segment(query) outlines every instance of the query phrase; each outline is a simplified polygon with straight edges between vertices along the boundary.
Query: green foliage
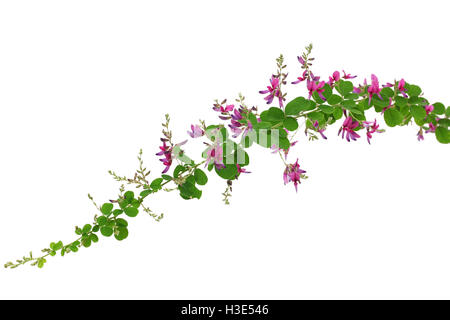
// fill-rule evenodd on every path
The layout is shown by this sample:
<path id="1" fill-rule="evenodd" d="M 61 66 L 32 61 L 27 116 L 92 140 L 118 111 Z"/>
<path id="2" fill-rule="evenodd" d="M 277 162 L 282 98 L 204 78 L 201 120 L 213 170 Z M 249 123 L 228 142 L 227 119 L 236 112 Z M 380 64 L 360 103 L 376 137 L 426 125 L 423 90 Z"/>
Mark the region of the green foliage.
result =
<path id="1" fill-rule="evenodd" d="M 435 131 L 436 139 L 441 143 L 446 144 L 450 143 L 450 132 L 447 127 L 442 126 L 438 126 Z"/>
<path id="2" fill-rule="evenodd" d="M 202 170 L 197 168 L 196 170 L 195 168 L 194 174 L 195 180 L 198 185 L 206 185 L 208 181 L 208 178 L 206 174 Z"/>
<path id="3" fill-rule="evenodd" d="M 132 206 L 125 208 L 124 211 L 125 214 L 130 217 L 136 217 L 138 215 L 139 211 L 138 209 Z"/>
<path id="4" fill-rule="evenodd" d="M 343 96 L 352 92 L 354 89 L 353 83 L 350 81 L 339 80 L 336 87 L 337 91 Z"/>
<path id="5" fill-rule="evenodd" d="M 226 180 L 234 180 L 238 174 L 238 170 L 236 164 L 228 164 L 230 165 L 226 165 L 224 168 L 218 169 L 216 166 L 215 170 L 219 177 L 220 177 Z"/>
<path id="6" fill-rule="evenodd" d="M 425 109 L 421 106 L 416 105 L 412 105 L 410 109 L 410 111 L 412 115 L 416 121 L 417 122 L 421 121 L 426 117 L 426 113 Z"/>
<path id="7" fill-rule="evenodd" d="M 159 178 L 155 179 L 151 182 L 150 187 L 155 190 L 157 190 L 161 189 L 161 185 L 164 180 L 163 178 Z"/>
<path id="8" fill-rule="evenodd" d="M 101 208 L 101 212 L 106 216 L 109 216 L 110 215 L 113 208 L 113 204 L 111 203 L 104 203 Z"/>
<path id="9" fill-rule="evenodd" d="M 441 103 L 435 103 L 433 104 L 434 108 L 434 113 L 440 115 L 441 115 L 445 114 L 446 108 L 445 110 L 445 106 Z"/>
<path id="10" fill-rule="evenodd" d="M 314 109 L 315 107 L 314 103 L 313 103 L 309 100 L 308 100 L 303 97 L 298 97 L 289 102 L 286 106 L 285 110 L 285 114 L 288 115 L 297 115 L 301 112 L 309 111 Z M 264 119 L 262 119 L 262 115 L 261 113 L 261 118 L 264 122 Z"/>
<path id="11" fill-rule="evenodd" d="M 407 88 L 407 92 L 410 97 L 415 97 L 419 96 L 422 92 L 422 91 L 420 87 L 416 85 L 407 85 L 406 88 Z"/>
<path id="12" fill-rule="evenodd" d="M 384 119 L 387 125 L 391 127 L 394 127 L 401 124 L 403 121 L 403 115 L 397 110 L 393 108 L 389 108 L 391 109 L 387 109 L 384 114 Z"/>
<path id="13" fill-rule="evenodd" d="M 299 126 L 298 123 L 296 119 L 291 117 L 287 117 L 284 121 L 283 124 L 286 129 L 290 131 L 294 131 L 298 129 Z"/>
<path id="14" fill-rule="evenodd" d="M 102 235 L 106 237 L 110 237 L 113 233 L 113 231 L 112 227 L 108 226 L 104 226 L 100 228 L 100 231 Z"/>

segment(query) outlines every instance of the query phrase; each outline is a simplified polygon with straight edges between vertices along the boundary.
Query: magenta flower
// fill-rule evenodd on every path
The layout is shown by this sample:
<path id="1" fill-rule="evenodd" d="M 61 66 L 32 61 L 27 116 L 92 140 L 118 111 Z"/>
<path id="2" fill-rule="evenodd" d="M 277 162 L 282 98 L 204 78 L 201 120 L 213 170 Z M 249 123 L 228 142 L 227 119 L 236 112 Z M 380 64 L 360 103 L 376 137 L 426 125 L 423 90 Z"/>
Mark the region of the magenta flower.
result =
<path id="1" fill-rule="evenodd" d="M 339 130 L 338 135 L 340 135 L 342 131 L 342 139 L 346 133 L 346 138 L 349 143 L 350 139 L 354 141 L 361 137 L 353 130 L 359 126 L 359 122 L 355 120 L 354 122 L 352 118 L 353 117 L 349 116 L 344 120 L 342 127 Z"/>
<path id="2" fill-rule="evenodd" d="M 403 78 L 399 81 L 398 85 L 398 89 L 406 99 L 408 97 L 406 93 L 404 92 L 406 92 L 406 88 L 405 87 L 406 83 L 404 79 Z"/>
<path id="3" fill-rule="evenodd" d="M 190 131 L 186 132 L 193 138 L 197 138 L 203 136 L 205 133 L 203 129 L 198 125 L 191 125 L 191 133 Z"/>
<path id="4" fill-rule="evenodd" d="M 379 86 L 379 82 L 377 77 L 373 74 L 372 74 L 371 78 L 372 82 L 371 86 L 367 89 L 369 94 L 369 103 L 370 103 L 373 96 L 375 93 L 382 101 L 381 93 L 380 95 L 381 90 Z"/>
<path id="5" fill-rule="evenodd" d="M 434 106 L 432 105 L 427 105 L 426 107 L 425 105 L 425 110 L 427 115 L 428 115 L 432 112 L 434 111 Z"/>
<path id="6" fill-rule="evenodd" d="M 336 81 L 337 83 L 340 79 L 340 73 L 337 71 L 335 71 L 329 78 L 328 84 L 331 86 L 333 86 Z"/>
<path id="7" fill-rule="evenodd" d="M 307 72 L 309 71 L 305 70 L 302 75 L 303 76 L 298 77 L 296 81 L 291 82 L 291 84 L 297 84 L 302 82 L 306 80 L 307 78 Z"/>
<path id="8" fill-rule="evenodd" d="M 278 97 L 280 107 L 283 107 L 283 97 L 281 92 L 280 83 L 279 79 L 277 77 L 273 76 L 272 76 L 270 80 L 270 86 L 267 86 L 267 90 L 262 90 L 258 92 L 261 94 L 269 94 L 263 99 L 267 101 L 267 105 L 273 102 L 274 97 Z"/>
<path id="9" fill-rule="evenodd" d="M 224 113 L 228 113 L 234 110 L 234 105 L 226 105 L 225 107 L 221 105 L 215 104 L 213 108 L 213 110 L 217 111 L 218 112 Z"/>
<path id="10" fill-rule="evenodd" d="M 323 95 L 324 89 L 325 81 L 317 82 L 308 80 L 307 83 L 307 88 L 309 92 L 309 100 L 314 92 L 317 92 L 320 98 L 325 101 L 326 99 Z"/>
<path id="11" fill-rule="evenodd" d="M 381 112 L 383 115 L 384 113 L 387 109 L 389 109 L 393 107 L 393 99 L 391 98 L 389 98 L 389 104 L 386 108 L 385 106 Z"/>
<path id="12" fill-rule="evenodd" d="M 324 129 L 320 129 L 319 124 L 320 123 L 316 120 L 313 125 L 317 131 L 321 135 L 323 139 L 327 139 L 327 137 L 322 133 L 326 130 Z"/>
<path id="13" fill-rule="evenodd" d="M 235 138 L 239 136 L 243 131 L 245 136 L 246 135 L 248 131 L 252 129 L 253 127 L 250 121 L 247 121 L 247 125 L 246 125 L 241 122 L 240 121 L 244 118 L 243 114 L 248 111 L 246 111 L 242 106 L 239 109 L 235 109 L 233 113 L 231 115 L 231 124 L 229 124 L 230 130 L 231 130 L 233 134 L 233 138 Z"/>
<path id="14" fill-rule="evenodd" d="M 353 92 L 353 93 L 360 94 L 362 91 L 360 87 L 354 87 Z"/>
<path id="15" fill-rule="evenodd" d="M 236 164 L 238 172 L 238 175 L 242 173 L 250 173 L 252 172 L 248 171 L 244 168 L 243 168 L 238 164 Z"/>
<path id="16" fill-rule="evenodd" d="M 206 166 L 207 166 L 211 163 L 212 163 L 218 168 L 222 168 L 224 167 L 223 160 L 223 147 L 220 145 L 212 145 L 208 148 L 207 153 Z"/>
<path id="17" fill-rule="evenodd" d="M 296 191 L 298 191 L 297 185 L 301 183 L 300 179 L 301 179 L 303 174 L 307 172 L 303 170 L 299 166 L 298 162 L 298 158 L 297 161 L 293 164 L 291 164 L 287 165 L 284 171 L 283 176 L 284 183 L 285 185 L 290 182 L 293 182 L 295 187 Z"/>
<path id="18" fill-rule="evenodd" d="M 346 73 L 344 70 L 342 71 L 344 75 L 343 78 L 346 79 L 352 79 L 357 77 L 358 76 L 354 76 L 350 74 L 346 74 Z"/>
<path id="19" fill-rule="evenodd" d="M 423 130 L 421 127 L 418 133 L 417 132 L 417 137 L 418 141 L 423 141 L 424 139 Z"/>
<path id="20" fill-rule="evenodd" d="M 161 151 L 156 154 L 158 156 L 163 156 L 163 158 L 159 160 L 166 166 L 164 170 L 162 172 L 163 174 L 168 172 L 172 164 L 172 148 L 166 145 L 167 139 L 161 138 L 161 140 L 163 143 L 163 145 L 159 147 Z"/>
<path id="21" fill-rule="evenodd" d="M 379 124 L 377 124 L 376 119 L 373 122 L 363 121 L 362 126 L 367 129 L 367 140 L 370 145 L 370 140 L 373 136 L 372 137 L 373 133 L 381 133 L 385 131 L 377 128 L 379 128 Z"/>
<path id="22" fill-rule="evenodd" d="M 436 129 L 436 127 L 433 123 L 429 123 L 429 129 L 424 132 L 429 133 L 431 132 L 434 133 Z"/>

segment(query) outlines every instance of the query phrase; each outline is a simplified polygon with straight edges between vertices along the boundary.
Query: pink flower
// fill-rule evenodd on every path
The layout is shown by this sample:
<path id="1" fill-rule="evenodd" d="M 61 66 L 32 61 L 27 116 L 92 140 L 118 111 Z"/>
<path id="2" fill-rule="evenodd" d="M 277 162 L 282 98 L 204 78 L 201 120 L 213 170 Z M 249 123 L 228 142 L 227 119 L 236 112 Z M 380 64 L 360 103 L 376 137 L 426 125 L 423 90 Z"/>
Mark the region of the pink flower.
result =
<path id="1" fill-rule="evenodd" d="M 379 124 L 377 124 L 376 119 L 373 122 L 363 121 L 362 126 L 367 129 L 367 140 L 370 145 L 370 140 L 373 136 L 371 135 L 374 133 L 381 133 L 385 131 L 377 128 L 379 128 Z"/>
<path id="2" fill-rule="evenodd" d="M 418 141 L 423 141 L 424 139 L 423 130 L 421 127 L 418 133 L 417 132 L 417 137 Z"/>
<path id="3" fill-rule="evenodd" d="M 399 81 L 398 85 L 398 89 L 402 94 L 404 97 L 408 97 L 406 93 L 405 94 L 406 90 L 405 85 L 406 85 L 405 81 L 403 78 Z"/>
<path id="4" fill-rule="evenodd" d="M 429 133 L 431 132 L 434 133 L 436 129 L 436 127 L 433 123 L 429 123 L 429 129 L 424 132 Z"/>
<path id="5" fill-rule="evenodd" d="M 161 138 L 161 140 L 163 143 L 163 145 L 159 147 L 161 151 L 155 155 L 159 156 L 163 156 L 163 158 L 159 160 L 166 166 L 162 173 L 167 173 L 171 166 L 172 162 L 172 148 L 166 145 L 167 139 Z"/>
<path id="6" fill-rule="evenodd" d="M 309 92 L 309 100 L 314 92 L 317 92 L 320 98 L 325 101 L 326 99 L 323 95 L 322 93 L 324 92 L 325 81 L 317 82 L 308 80 L 307 83 L 307 88 Z"/>
<path id="7" fill-rule="evenodd" d="M 313 125 L 316 129 L 318 133 L 319 132 L 323 139 L 327 139 L 327 137 L 322 133 L 326 130 L 324 129 L 320 129 L 318 121 L 316 120 Z"/>
<path id="8" fill-rule="evenodd" d="M 384 114 L 384 112 L 388 109 L 392 108 L 393 106 L 393 99 L 391 98 L 389 98 L 389 105 L 382 110 L 381 113 Z"/>
<path id="9" fill-rule="evenodd" d="M 221 105 L 215 104 L 213 108 L 213 110 L 218 111 L 216 112 L 227 113 L 231 112 L 234 108 L 234 105 L 226 105 L 225 107 Z"/>
<path id="10" fill-rule="evenodd" d="M 269 94 L 263 99 L 266 100 L 268 105 L 269 104 L 273 102 L 274 97 L 278 97 L 280 107 L 283 107 L 283 97 L 281 92 L 280 83 L 279 79 L 277 77 L 273 76 L 272 76 L 270 80 L 270 86 L 267 86 L 267 90 L 262 90 L 258 92 L 261 94 Z"/>
<path id="11" fill-rule="evenodd" d="M 425 105 L 425 110 L 427 115 L 428 115 L 432 112 L 434 111 L 434 106 L 432 105 L 427 105 L 426 107 Z"/>
<path id="12" fill-rule="evenodd" d="M 186 132 L 193 138 L 197 138 L 203 136 L 205 132 L 204 131 L 199 125 L 191 125 L 191 133 L 190 131 Z"/>
<path id="13" fill-rule="evenodd" d="M 340 73 L 337 71 L 335 71 L 329 79 L 328 84 L 331 86 L 333 86 L 334 83 L 339 81 L 340 79 Z"/>
<path id="14" fill-rule="evenodd" d="M 307 172 L 303 170 L 300 167 L 298 163 L 298 158 L 297 161 L 293 164 L 291 164 L 287 165 L 284 171 L 283 176 L 284 183 L 285 185 L 290 182 L 293 182 L 296 190 L 297 192 L 297 185 L 301 183 L 300 179 L 303 178 L 302 175 Z"/>
<path id="15" fill-rule="evenodd" d="M 236 164 L 238 172 L 238 176 L 239 175 L 242 173 L 252 173 L 248 171 L 244 168 L 242 168 L 239 164 Z"/>
<path id="16" fill-rule="evenodd" d="M 353 130 L 359 126 L 359 122 L 357 121 L 353 121 L 352 117 L 348 116 L 344 121 L 342 126 L 339 130 L 338 135 L 340 135 L 342 131 L 342 137 L 343 139 L 346 132 L 346 138 L 349 143 L 350 139 L 354 141 L 361 137 Z"/>
<path id="17" fill-rule="evenodd" d="M 212 162 L 216 167 L 221 168 L 225 167 L 224 166 L 223 161 L 223 147 L 220 145 L 213 145 L 208 148 L 207 153 L 206 165 L 204 166 L 208 166 Z"/>
<path id="18" fill-rule="evenodd" d="M 380 94 L 381 90 L 379 86 L 378 78 L 373 74 L 372 74 L 371 78 L 372 82 L 371 86 L 367 89 L 369 94 L 369 104 L 374 94 L 376 94 L 382 101 L 382 98 Z"/>
<path id="19" fill-rule="evenodd" d="M 298 77 L 296 81 L 291 82 L 291 84 L 297 84 L 302 82 L 306 80 L 307 78 L 307 73 L 308 71 L 306 70 L 304 71 L 302 76 Z"/>
<path id="20" fill-rule="evenodd" d="M 350 74 L 346 74 L 344 70 L 342 71 L 344 74 L 343 78 L 346 79 L 352 79 L 357 77 L 358 76 L 353 76 Z"/>

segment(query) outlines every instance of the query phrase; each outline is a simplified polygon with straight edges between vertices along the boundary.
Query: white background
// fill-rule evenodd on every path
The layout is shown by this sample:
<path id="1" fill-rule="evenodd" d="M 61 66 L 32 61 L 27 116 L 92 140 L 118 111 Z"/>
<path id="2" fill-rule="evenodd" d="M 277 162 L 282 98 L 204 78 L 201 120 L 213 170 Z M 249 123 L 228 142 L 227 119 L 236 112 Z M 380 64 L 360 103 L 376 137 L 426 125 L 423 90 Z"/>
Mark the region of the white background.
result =
<path id="1" fill-rule="evenodd" d="M 308 43 L 314 42 L 315 72 L 323 77 L 342 69 L 359 76 L 359 82 L 376 72 L 382 83 L 403 78 L 422 87 L 431 101 L 450 103 L 448 84 L 448 9 L 443 1 L 180 1 L 0 1 L 0 191 L 1 207 L 0 258 L 2 264 L 33 250 L 36 254 L 51 241 L 71 241 L 74 226 L 91 222 L 95 211 L 86 195 L 90 192 L 100 204 L 117 195 L 119 185 L 106 174 L 109 168 L 130 176 L 135 171 L 137 152 L 142 146 L 146 162 L 156 175 L 163 169 L 156 156 L 164 113 L 171 113 L 176 141 L 185 140 L 188 127 L 200 118 L 213 122 L 217 115 L 211 110 L 213 99 L 234 98 L 241 91 L 250 103 L 265 107 L 258 90 L 265 89 L 279 53 L 285 54 L 291 80 L 301 72 L 296 57 Z M 231 206 L 224 206 L 220 199 L 226 183 L 213 175 L 201 201 L 184 201 L 175 194 L 159 194 L 147 202 L 150 207 L 167 215 L 159 224 L 142 214 L 130 223 L 130 237 L 124 242 L 102 238 L 99 244 L 69 256 L 51 258 L 43 270 L 27 266 L 14 270 L 0 269 L 0 298 L 94 298 L 185 299 L 247 298 L 260 299 L 373 298 L 450 298 L 450 271 L 449 147 L 438 143 L 432 135 L 420 144 L 416 139 L 416 126 L 396 128 L 375 136 L 370 147 L 364 139 L 352 144 L 337 138 L 338 124 L 328 130 L 329 141 L 310 142 L 303 136 L 292 151 L 290 161 L 298 157 L 311 178 L 301 184 L 297 195 L 292 185 L 284 186 L 282 180 L 283 165 L 278 157 L 257 146 L 251 150 L 251 174 L 242 177 L 235 185 Z M 289 86 L 289 99 L 306 94 L 303 86 Z"/>

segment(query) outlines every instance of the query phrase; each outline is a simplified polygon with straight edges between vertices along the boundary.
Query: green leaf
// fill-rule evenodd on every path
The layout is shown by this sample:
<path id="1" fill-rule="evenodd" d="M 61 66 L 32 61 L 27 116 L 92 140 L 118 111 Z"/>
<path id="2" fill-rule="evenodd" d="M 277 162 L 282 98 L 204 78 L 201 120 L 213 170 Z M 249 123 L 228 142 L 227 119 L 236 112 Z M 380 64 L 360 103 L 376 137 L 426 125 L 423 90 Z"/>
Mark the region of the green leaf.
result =
<path id="1" fill-rule="evenodd" d="M 89 238 L 91 242 L 92 241 L 93 243 L 97 243 L 99 240 L 98 236 L 95 234 L 91 234 Z"/>
<path id="2" fill-rule="evenodd" d="M 118 209 L 117 209 L 113 211 L 113 215 L 116 217 L 124 212 L 122 211 L 124 210 Z"/>
<path id="3" fill-rule="evenodd" d="M 46 263 L 46 259 L 42 258 L 39 258 L 38 261 L 38 268 L 43 268 L 44 264 Z"/>
<path id="4" fill-rule="evenodd" d="M 404 106 L 408 104 L 408 99 L 400 96 L 397 96 L 395 99 L 395 105 L 399 106 L 400 107 Z"/>
<path id="5" fill-rule="evenodd" d="M 104 203 L 101 208 L 101 212 L 105 215 L 107 216 L 110 215 L 113 208 L 113 204 L 111 203 Z"/>
<path id="6" fill-rule="evenodd" d="M 296 119 L 291 117 L 287 117 L 284 121 L 284 123 L 283 124 L 286 129 L 290 131 L 294 131 L 298 129 L 298 123 Z"/>
<path id="7" fill-rule="evenodd" d="M 126 207 L 124 211 L 127 216 L 131 217 L 135 217 L 137 216 L 139 212 L 137 208 L 133 207 Z"/>
<path id="8" fill-rule="evenodd" d="M 408 89 L 407 87 L 407 92 L 410 97 L 416 97 L 420 95 L 422 91 L 420 87 L 415 85 L 409 85 Z"/>
<path id="9" fill-rule="evenodd" d="M 310 119 L 314 122 L 315 121 L 321 122 L 324 121 L 324 114 L 321 112 L 318 111 L 310 113 L 307 115 L 309 119 Z"/>
<path id="10" fill-rule="evenodd" d="M 91 231 L 92 227 L 90 224 L 86 224 L 82 229 L 82 233 L 87 233 Z"/>
<path id="11" fill-rule="evenodd" d="M 279 122 L 283 120 L 285 116 L 283 110 L 279 109 L 281 108 L 271 107 L 268 111 L 268 117 L 270 120 L 270 122 Z"/>
<path id="12" fill-rule="evenodd" d="M 436 135 L 436 139 L 441 143 L 446 144 L 450 143 L 450 132 L 447 128 L 440 126 L 439 125 L 436 129 L 435 133 Z"/>
<path id="13" fill-rule="evenodd" d="M 101 227 L 100 231 L 102 235 L 106 237 L 110 237 L 113 233 L 113 229 L 111 227 L 107 226 L 102 226 L 104 227 Z"/>
<path id="14" fill-rule="evenodd" d="M 120 227 L 118 228 L 117 229 L 117 233 L 114 234 L 115 238 L 119 241 L 121 241 L 127 238 L 128 236 L 128 229 L 125 227 Z"/>
<path id="15" fill-rule="evenodd" d="M 116 225 L 122 227 L 126 227 L 128 226 L 128 222 L 125 219 L 119 218 L 116 221 Z"/>
<path id="16" fill-rule="evenodd" d="M 172 180 L 172 177 L 169 175 L 167 175 L 163 174 L 162 177 L 163 179 L 168 181 Z"/>
<path id="17" fill-rule="evenodd" d="M 58 241 L 60 242 L 56 243 L 53 249 L 55 251 L 57 251 L 63 248 L 63 244 L 62 241 Z"/>
<path id="18" fill-rule="evenodd" d="M 105 225 L 107 223 L 108 219 L 104 216 L 101 216 L 97 218 L 97 224 L 101 226 Z"/>
<path id="19" fill-rule="evenodd" d="M 435 103 L 433 104 L 434 108 L 434 113 L 437 113 L 435 114 L 441 115 L 445 113 L 445 106 L 441 103 Z"/>
<path id="20" fill-rule="evenodd" d="M 387 109 L 384 114 L 384 119 L 387 125 L 391 127 L 395 127 L 397 125 L 401 124 L 403 121 L 403 117 L 401 113 L 397 110 L 393 108 L 389 108 L 391 109 Z"/>
<path id="21" fill-rule="evenodd" d="M 195 168 L 194 174 L 195 180 L 197 184 L 202 185 L 206 185 L 208 181 L 208 178 L 204 171 L 201 171 L 203 170 L 197 168 L 196 170 Z"/>
<path id="22" fill-rule="evenodd" d="M 215 168 L 216 173 L 222 178 L 228 180 L 233 180 L 237 176 L 238 172 L 236 164 L 229 164 L 231 165 L 226 165 L 225 168 L 221 169 Z"/>
<path id="23" fill-rule="evenodd" d="M 286 106 L 285 111 L 286 115 L 297 115 L 301 112 L 304 111 L 308 111 L 314 109 L 314 105 L 313 107 L 310 102 L 303 97 L 298 97 L 289 102 Z"/>
<path id="24" fill-rule="evenodd" d="M 446 117 L 450 117 L 450 106 L 448 107 L 447 108 L 445 113 Z"/>
<path id="25" fill-rule="evenodd" d="M 342 100 L 342 98 L 338 95 L 334 94 L 330 96 L 327 100 L 327 102 L 331 105 L 335 105 L 339 104 Z"/>
<path id="26" fill-rule="evenodd" d="M 353 83 L 349 81 L 345 81 L 341 80 L 338 83 L 337 88 L 338 92 L 342 95 L 345 95 L 352 92 L 354 89 Z"/>
<path id="27" fill-rule="evenodd" d="M 141 198 L 142 197 L 146 197 L 150 194 L 154 192 L 153 191 L 148 189 L 144 190 L 140 193 Z"/>
<path id="28" fill-rule="evenodd" d="M 394 92 L 390 87 L 386 87 L 382 89 L 381 90 L 381 94 L 383 98 L 390 98 L 394 97 Z"/>
<path id="29" fill-rule="evenodd" d="M 159 178 L 155 179 L 151 182 L 150 187 L 153 189 L 160 189 L 161 187 L 161 185 L 164 179 L 162 178 Z"/>
<path id="30" fill-rule="evenodd" d="M 289 139 L 285 138 L 280 138 L 277 146 L 281 149 L 288 150 L 290 146 L 290 142 Z"/>
<path id="31" fill-rule="evenodd" d="M 410 109 L 412 115 L 416 121 L 422 121 L 426 116 L 426 110 L 421 106 L 416 105 L 412 105 Z"/>
<path id="32" fill-rule="evenodd" d="M 85 248 L 89 248 L 91 246 L 91 242 L 92 243 L 90 238 L 86 238 L 84 239 L 83 239 L 81 243 Z"/>
<path id="33" fill-rule="evenodd" d="M 328 105 L 320 105 L 319 108 L 322 112 L 327 114 L 331 114 L 333 113 L 335 108 Z"/>
<path id="34" fill-rule="evenodd" d="M 336 107 L 333 113 L 333 117 L 337 120 L 339 120 L 343 115 L 343 111 L 341 107 L 339 106 L 337 107 Z"/>
<path id="35" fill-rule="evenodd" d="M 134 198 L 134 192 L 130 191 L 126 191 L 128 192 L 125 192 L 124 196 L 125 198 L 128 202 L 128 203 L 132 203 L 131 202 Z"/>
<path id="36" fill-rule="evenodd" d="M 178 178 L 180 173 L 181 173 L 185 171 L 186 171 L 185 167 L 181 165 L 179 165 L 174 169 L 174 173 L 173 174 L 175 178 Z"/>
<path id="37" fill-rule="evenodd" d="M 439 125 L 444 127 L 449 128 L 450 126 L 450 119 L 442 118 L 444 119 L 440 119 L 438 122 Z"/>

